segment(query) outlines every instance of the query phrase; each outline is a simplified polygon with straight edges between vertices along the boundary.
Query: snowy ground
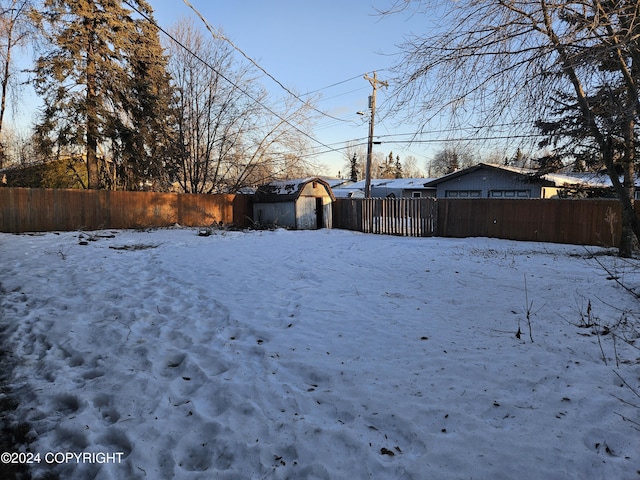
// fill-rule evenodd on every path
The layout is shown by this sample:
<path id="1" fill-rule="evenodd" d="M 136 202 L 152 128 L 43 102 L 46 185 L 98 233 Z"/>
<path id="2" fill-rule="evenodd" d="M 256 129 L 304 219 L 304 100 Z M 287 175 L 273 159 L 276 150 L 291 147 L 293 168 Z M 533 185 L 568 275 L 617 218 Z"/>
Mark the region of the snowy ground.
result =
<path id="1" fill-rule="evenodd" d="M 640 285 L 640 268 L 613 256 L 590 256 L 583 247 L 478 239 L 419 239 L 366 235 L 344 231 L 288 232 L 218 232 L 204 238 L 191 229 L 169 229 L 146 232 L 128 231 L 18 235 L 0 234 L 0 321 L 10 325 L 8 344 L 16 363 L 12 384 L 21 401 L 12 421 L 29 423 L 34 476 L 55 470 L 63 479 L 494 479 L 640 479 L 640 410 L 626 403 L 640 404 L 640 351 L 623 340 L 635 340 L 629 328 L 615 323 L 640 319 L 640 305 L 609 274 L 631 286 Z M 599 327 L 581 328 L 577 324 L 595 321 L 620 336 L 593 334 Z M 85 457 L 66 460 L 68 451 Z"/>

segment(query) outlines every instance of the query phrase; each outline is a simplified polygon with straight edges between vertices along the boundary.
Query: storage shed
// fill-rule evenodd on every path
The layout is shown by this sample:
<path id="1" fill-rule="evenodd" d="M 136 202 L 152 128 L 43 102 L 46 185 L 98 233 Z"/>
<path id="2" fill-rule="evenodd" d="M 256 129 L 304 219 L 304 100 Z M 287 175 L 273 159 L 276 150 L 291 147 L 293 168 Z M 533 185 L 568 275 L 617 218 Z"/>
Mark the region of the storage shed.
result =
<path id="1" fill-rule="evenodd" d="M 271 182 L 258 188 L 255 194 L 253 208 L 254 221 L 261 225 L 273 225 L 286 228 L 304 230 L 311 229 L 332 228 L 332 204 L 336 199 L 328 182 L 317 177 L 312 178 Z"/>

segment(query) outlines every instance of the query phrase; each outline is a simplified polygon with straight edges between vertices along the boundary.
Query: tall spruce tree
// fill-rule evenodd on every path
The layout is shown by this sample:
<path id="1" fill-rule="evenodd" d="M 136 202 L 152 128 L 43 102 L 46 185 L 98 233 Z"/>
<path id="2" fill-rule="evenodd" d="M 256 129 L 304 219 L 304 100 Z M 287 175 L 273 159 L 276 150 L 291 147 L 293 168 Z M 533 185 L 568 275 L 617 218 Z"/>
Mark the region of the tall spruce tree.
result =
<path id="1" fill-rule="evenodd" d="M 44 0 L 41 11 L 32 14 L 50 47 L 37 59 L 35 85 L 37 93 L 44 98 L 41 122 L 35 128 L 43 146 L 63 148 L 72 153 L 86 155 L 88 175 L 88 188 L 121 187 L 132 189 L 144 182 L 167 182 L 166 168 L 172 142 L 171 88 L 166 68 L 167 61 L 162 51 L 150 6 L 143 0 L 128 1 L 137 11 L 125 8 L 121 0 Z M 98 161 L 98 146 L 115 161 L 115 168 L 107 168 Z"/>
<path id="2" fill-rule="evenodd" d="M 379 175 L 378 173 L 379 178 L 386 179 L 395 178 L 395 161 L 393 157 L 393 152 L 391 151 L 385 159 L 384 163 L 381 164 L 379 170 Z"/>
<path id="3" fill-rule="evenodd" d="M 350 180 L 354 182 L 358 182 L 358 165 L 357 154 L 353 152 L 353 155 L 350 160 Z"/>
<path id="4" fill-rule="evenodd" d="M 399 155 L 397 155 L 396 158 L 394 166 L 394 178 L 398 179 L 403 178 L 403 172 L 401 160 Z"/>

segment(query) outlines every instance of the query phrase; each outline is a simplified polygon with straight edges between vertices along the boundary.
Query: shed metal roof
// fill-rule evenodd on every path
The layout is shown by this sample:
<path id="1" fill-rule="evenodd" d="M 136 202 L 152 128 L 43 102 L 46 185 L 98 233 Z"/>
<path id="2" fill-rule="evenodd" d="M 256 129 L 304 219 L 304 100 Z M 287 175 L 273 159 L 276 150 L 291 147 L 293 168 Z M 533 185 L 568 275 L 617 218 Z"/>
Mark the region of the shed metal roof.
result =
<path id="1" fill-rule="evenodd" d="M 302 179 L 297 179 L 278 181 L 274 181 L 259 187 L 255 194 L 255 202 L 260 203 L 285 202 L 295 202 L 300 196 L 306 185 L 310 183 L 318 183 L 324 186 L 332 201 L 335 201 L 335 197 L 329 184 L 324 180 L 318 177 L 309 177 Z"/>

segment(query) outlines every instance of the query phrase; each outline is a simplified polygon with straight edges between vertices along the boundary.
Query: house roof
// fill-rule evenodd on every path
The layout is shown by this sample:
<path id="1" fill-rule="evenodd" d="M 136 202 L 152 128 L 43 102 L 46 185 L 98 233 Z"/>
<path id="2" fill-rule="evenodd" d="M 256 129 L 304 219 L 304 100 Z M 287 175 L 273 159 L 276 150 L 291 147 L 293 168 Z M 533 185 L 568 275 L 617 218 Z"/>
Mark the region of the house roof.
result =
<path id="1" fill-rule="evenodd" d="M 550 186 L 562 187 L 563 186 L 581 186 L 595 188 L 606 188 L 612 184 L 606 175 L 591 173 L 554 173 L 539 175 L 537 171 L 532 169 L 484 163 L 478 164 L 449 174 L 431 181 L 426 185 L 434 187 L 439 184 L 483 169 L 507 172 L 526 177 L 532 181 L 539 181 Z"/>
<path id="2" fill-rule="evenodd" d="M 342 179 L 332 178 L 322 177 L 331 187 L 332 189 L 341 188 L 348 186 L 354 183 L 352 180 L 348 179 Z"/>
<path id="3" fill-rule="evenodd" d="M 356 182 L 352 183 L 345 187 L 340 187 L 338 188 L 359 189 L 364 191 L 365 185 L 366 180 L 361 180 Z M 370 179 L 370 186 L 376 186 L 383 185 L 393 180 L 394 179 Z"/>
<path id="4" fill-rule="evenodd" d="M 344 187 L 340 187 L 342 188 L 337 188 L 333 190 L 333 192 L 336 198 L 364 198 L 364 189 L 356 188 Z"/>
<path id="5" fill-rule="evenodd" d="M 429 189 L 425 185 L 435 179 L 429 178 L 403 178 L 397 179 L 393 179 L 371 179 L 370 183 L 372 187 L 382 187 L 398 189 Z M 354 190 L 359 189 L 364 190 L 365 186 L 365 180 L 360 180 L 360 181 L 343 186 L 337 187 L 335 188 L 345 188 Z"/>
<path id="6" fill-rule="evenodd" d="M 378 195 L 381 188 L 389 192 L 395 192 L 403 190 L 432 190 L 436 188 L 425 185 L 434 179 L 431 178 L 403 178 L 399 179 L 371 179 L 371 189 L 377 189 Z M 365 179 L 357 182 L 335 187 L 333 191 L 336 197 L 347 198 L 360 198 L 364 196 L 365 184 Z"/>
<path id="7" fill-rule="evenodd" d="M 279 181 L 274 181 L 257 188 L 255 195 L 255 202 L 262 203 L 281 202 L 296 201 L 300 196 L 306 185 L 310 183 L 318 183 L 324 186 L 331 199 L 335 202 L 335 197 L 328 182 L 318 177 L 310 177 L 302 179 L 295 179 Z"/>
<path id="8" fill-rule="evenodd" d="M 395 189 L 412 190 L 421 189 L 419 190 L 427 189 L 431 189 L 431 187 L 427 187 L 427 183 L 431 182 L 434 179 L 430 178 L 402 178 L 398 179 L 392 179 L 386 184 L 378 186 L 383 186 L 389 189 Z"/>
<path id="9" fill-rule="evenodd" d="M 579 186 L 595 188 L 607 188 L 612 186 L 612 182 L 608 175 L 599 173 L 592 173 L 587 172 L 583 173 L 566 173 L 558 174 L 556 173 L 543 175 L 545 177 L 554 182 L 556 186 Z"/>
<path id="10" fill-rule="evenodd" d="M 486 163 L 479 163 L 479 164 L 463 169 L 457 171 L 443 176 L 431 181 L 426 184 L 427 186 L 434 187 L 441 183 L 443 183 L 459 177 L 464 176 L 479 170 L 491 170 L 512 173 L 525 177 L 532 177 L 536 170 L 534 170 L 516 167 L 499 165 Z"/>

